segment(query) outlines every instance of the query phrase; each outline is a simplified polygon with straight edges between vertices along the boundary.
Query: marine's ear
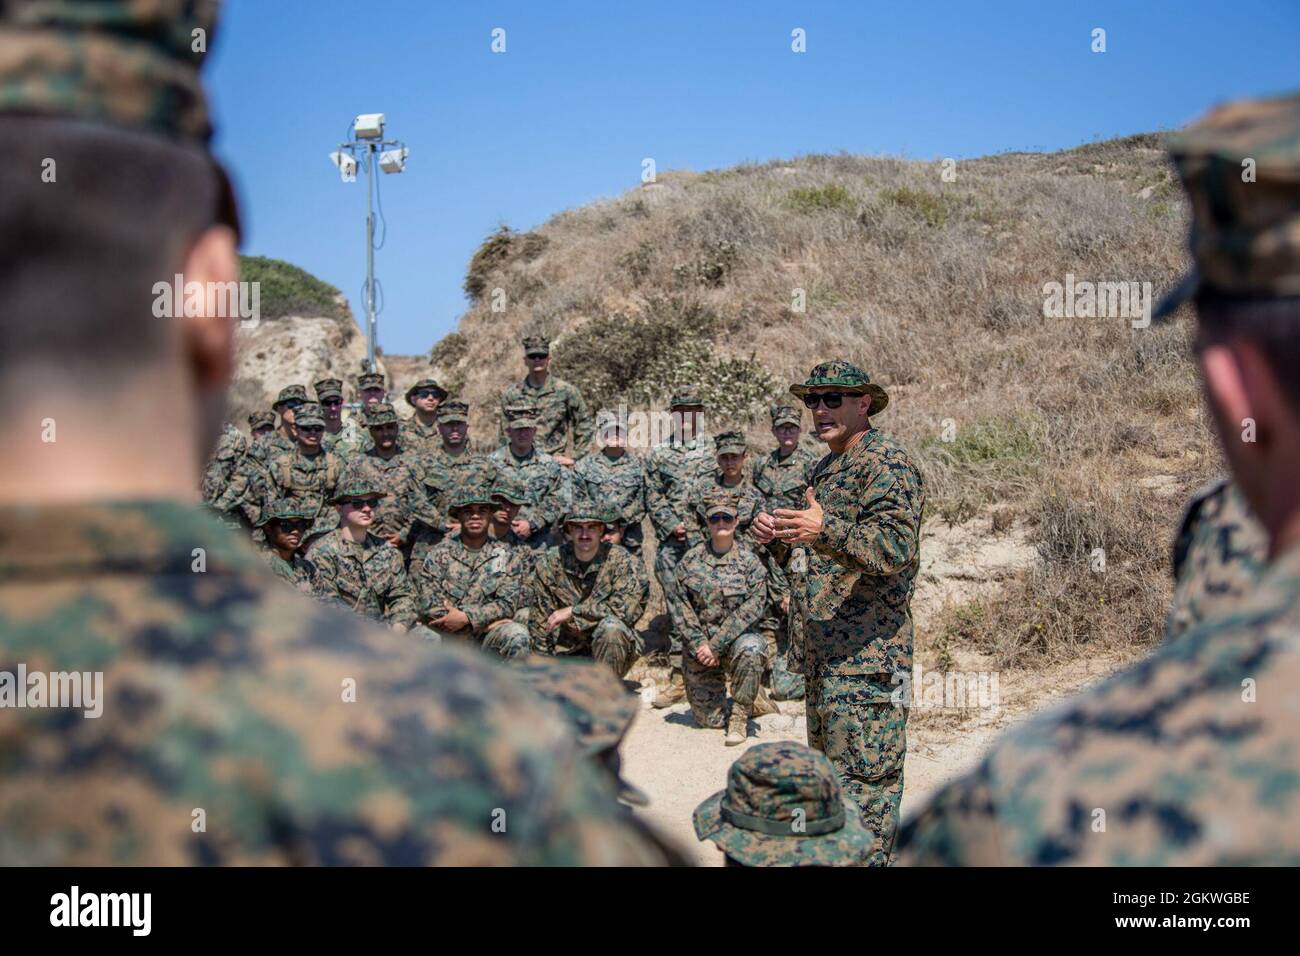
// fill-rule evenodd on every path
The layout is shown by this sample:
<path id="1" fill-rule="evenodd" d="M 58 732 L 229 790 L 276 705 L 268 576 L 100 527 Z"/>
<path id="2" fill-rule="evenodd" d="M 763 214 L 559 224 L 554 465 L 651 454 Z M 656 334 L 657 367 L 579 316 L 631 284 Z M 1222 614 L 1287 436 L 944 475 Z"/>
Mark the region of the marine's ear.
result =
<path id="1" fill-rule="evenodd" d="M 204 307 L 199 315 L 185 315 L 185 309 L 178 309 L 183 352 L 195 387 L 202 392 L 225 389 L 233 378 L 235 363 L 235 328 L 239 315 L 207 315 L 208 306 L 231 301 L 228 296 L 204 294 Z M 239 280 L 238 241 L 234 230 L 225 225 L 213 225 L 205 230 L 190 248 L 182 268 L 183 280 L 187 289 L 195 282 L 204 290 L 224 287 Z"/>

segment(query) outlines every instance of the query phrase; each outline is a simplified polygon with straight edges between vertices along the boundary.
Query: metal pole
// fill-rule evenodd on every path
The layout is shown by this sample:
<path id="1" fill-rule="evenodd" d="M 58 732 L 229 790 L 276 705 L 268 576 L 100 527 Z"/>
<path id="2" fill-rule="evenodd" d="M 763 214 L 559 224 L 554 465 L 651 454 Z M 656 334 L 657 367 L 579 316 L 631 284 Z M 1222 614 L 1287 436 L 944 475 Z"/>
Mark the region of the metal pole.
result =
<path id="1" fill-rule="evenodd" d="M 374 145 L 370 143 L 367 154 L 367 194 L 368 204 L 367 227 L 367 371 L 375 370 L 375 334 L 376 330 L 373 243 L 374 222 L 373 203 L 373 181 L 375 158 Z"/>

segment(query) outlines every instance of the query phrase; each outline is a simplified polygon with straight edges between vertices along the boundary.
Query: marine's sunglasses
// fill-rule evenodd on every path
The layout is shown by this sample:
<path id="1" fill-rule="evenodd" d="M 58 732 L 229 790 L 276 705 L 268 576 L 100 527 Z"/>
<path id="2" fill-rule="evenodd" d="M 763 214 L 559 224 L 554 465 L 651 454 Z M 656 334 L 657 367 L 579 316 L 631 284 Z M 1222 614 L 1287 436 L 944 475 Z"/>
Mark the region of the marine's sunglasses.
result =
<path id="1" fill-rule="evenodd" d="M 291 410 L 296 410 L 306 403 L 300 400 L 292 399 L 280 403 L 282 408 L 285 408 Z"/>
<path id="2" fill-rule="evenodd" d="M 824 404 L 827 409 L 840 408 L 845 397 L 855 393 L 849 393 L 834 391 L 832 392 L 814 393 L 803 396 L 802 400 L 805 407 L 809 409 L 815 409 L 819 403 Z"/>
<path id="3" fill-rule="evenodd" d="M 733 514 L 721 513 L 717 513 L 707 517 L 707 519 L 710 524 L 714 524 L 724 522 L 734 521 L 737 517 Z"/>
<path id="4" fill-rule="evenodd" d="M 329 398 L 331 399 L 326 399 L 321 402 L 322 405 L 328 407 L 342 406 L 343 402 L 342 398 Z"/>
<path id="5" fill-rule="evenodd" d="M 297 425 L 297 429 L 300 433 L 315 434 L 319 434 L 324 432 L 324 426 L 314 425 Z"/>
<path id="6" fill-rule="evenodd" d="M 342 503 L 353 508 L 359 509 L 366 508 L 374 508 L 377 504 L 379 499 L 373 498 L 352 498 L 348 499 L 343 499 Z"/>
<path id="7" fill-rule="evenodd" d="M 416 398 L 424 399 L 440 397 L 441 393 L 439 391 L 431 389 L 419 389 L 413 393 Z"/>
<path id="8" fill-rule="evenodd" d="M 312 522 L 306 520 L 296 519 L 274 519 L 281 530 L 288 532 L 299 531 L 305 531 L 311 526 Z"/>

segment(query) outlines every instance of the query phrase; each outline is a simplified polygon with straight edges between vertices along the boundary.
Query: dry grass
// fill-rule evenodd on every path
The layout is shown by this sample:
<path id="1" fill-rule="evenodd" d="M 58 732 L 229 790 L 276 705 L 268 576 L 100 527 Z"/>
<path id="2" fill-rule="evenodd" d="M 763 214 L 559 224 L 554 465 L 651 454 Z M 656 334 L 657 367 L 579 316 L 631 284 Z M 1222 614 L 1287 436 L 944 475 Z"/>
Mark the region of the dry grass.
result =
<path id="1" fill-rule="evenodd" d="M 713 362 L 741 363 L 747 389 L 726 415 L 748 423 L 756 448 L 768 444 L 763 406 L 820 360 L 845 356 L 889 387 L 894 403 L 877 421 L 912 450 L 926 472 L 931 520 L 961 521 L 991 503 L 1032 522 L 1044 559 L 1041 568 L 996 596 L 954 611 L 947 623 L 953 639 L 995 651 L 1004 662 L 1077 652 L 1079 645 L 1149 640 L 1156 633 L 1167 597 L 1167 547 L 1178 499 L 1157 498 L 1134 483 L 1152 474 L 1169 474 L 1187 491 L 1218 468 L 1182 326 L 1133 329 L 1125 319 L 1044 319 L 1042 285 L 1074 277 L 1096 281 L 1149 281 L 1158 293 L 1183 268 L 1186 211 L 1155 137 L 1137 136 L 1052 154 L 1006 154 L 960 162 L 955 183 L 942 183 L 939 164 L 845 155 L 815 156 L 700 174 L 675 172 L 617 198 L 561 213 L 530 234 L 491 237 L 467 281 L 479 296 L 462 318 L 455 342 L 434 349 L 438 376 L 461 384 L 482 435 L 491 426 L 489 405 L 506 377 L 522 373 L 518 341 L 525 328 L 550 332 L 558 364 L 573 378 L 589 369 L 604 403 L 618 390 L 649 406 L 664 402 L 670 383 L 639 372 L 679 353 L 690 334 L 660 316 L 708 316 L 692 333 Z M 599 349 L 614 326 L 633 330 L 639 361 L 619 367 L 623 348 Z M 1085 556 L 1098 546 L 1107 549 L 1108 572 L 1091 573 Z M 506 310 L 491 311 L 493 289 L 504 290 Z M 766 395 L 751 388 L 766 378 L 782 384 Z M 801 289 L 807 310 L 791 311 Z"/>

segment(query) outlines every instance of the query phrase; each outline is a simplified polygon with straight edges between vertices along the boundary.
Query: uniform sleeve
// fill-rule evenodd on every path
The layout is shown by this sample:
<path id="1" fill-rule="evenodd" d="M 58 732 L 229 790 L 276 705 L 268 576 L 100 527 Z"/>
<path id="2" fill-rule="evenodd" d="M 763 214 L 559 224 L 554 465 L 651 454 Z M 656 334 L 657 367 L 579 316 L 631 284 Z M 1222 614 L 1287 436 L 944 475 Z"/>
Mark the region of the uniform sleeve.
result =
<path id="1" fill-rule="evenodd" d="M 703 629 L 690 599 L 690 592 L 685 583 L 685 578 L 689 575 L 690 563 L 683 560 L 674 572 L 680 600 L 668 602 L 668 607 L 673 626 L 680 636 L 684 650 L 693 655 L 705 641 Z"/>
<path id="2" fill-rule="evenodd" d="M 312 594 L 316 597 L 326 599 L 336 598 L 338 594 L 335 582 L 337 571 L 337 566 L 334 552 L 327 546 L 317 547 L 312 553 L 311 560 L 315 568 L 315 572 L 312 581 Z"/>
<path id="3" fill-rule="evenodd" d="M 554 526 L 559 519 L 571 506 L 571 484 L 568 469 L 555 465 L 547 482 L 535 503 L 519 514 L 535 528 L 546 529 Z"/>
<path id="4" fill-rule="evenodd" d="M 739 636 L 754 629 L 764 614 L 767 602 L 767 591 L 764 570 L 761 563 L 756 558 L 747 570 L 745 579 L 746 595 L 745 599 L 719 626 L 709 641 L 710 646 L 719 654 L 729 648 Z"/>
<path id="5" fill-rule="evenodd" d="M 642 581 L 629 564 L 630 556 L 621 550 L 613 552 L 598 576 L 597 582 L 590 595 L 573 607 L 573 619 L 585 628 L 594 627 L 602 618 L 613 615 L 629 627 L 634 627 L 644 608 L 645 598 Z"/>
<path id="6" fill-rule="evenodd" d="M 581 392 L 576 386 L 570 386 L 568 400 L 568 412 L 572 425 L 574 440 L 574 459 L 579 458 L 591 451 L 594 424 L 589 409 Z"/>
<path id="7" fill-rule="evenodd" d="M 913 504 L 919 493 L 912 469 L 883 467 L 869 477 L 865 486 L 854 496 L 848 514 L 824 512 L 822 533 L 810 546 L 814 551 L 844 567 L 871 575 L 884 576 L 898 573 L 915 559 L 918 547 L 919 529 L 919 510 Z"/>
<path id="8" fill-rule="evenodd" d="M 539 653 L 554 654 L 556 643 L 556 635 L 554 631 L 549 633 L 544 630 L 543 626 L 551 613 L 558 609 L 549 575 L 550 561 L 549 552 L 538 559 L 535 564 L 528 590 L 530 612 L 529 617 L 530 642 L 533 649 Z"/>
<path id="9" fill-rule="evenodd" d="M 482 635 L 492 623 L 512 617 L 519 605 L 520 591 L 520 580 L 515 568 L 511 555 L 501 552 L 504 564 L 501 570 L 487 572 L 495 578 L 495 587 L 492 599 L 477 604 L 465 605 L 460 608 L 467 616 L 474 634 Z"/>
<path id="10" fill-rule="evenodd" d="M 665 492 L 661 465 L 653 453 L 646 464 L 646 502 L 656 534 L 661 542 L 671 536 L 673 530 L 680 521 L 674 505 Z"/>
<path id="11" fill-rule="evenodd" d="M 390 624 L 399 624 L 409 627 L 416 621 L 416 603 L 413 590 L 398 550 L 385 545 L 392 553 L 389 563 L 389 581 L 384 600 L 384 619 Z"/>

